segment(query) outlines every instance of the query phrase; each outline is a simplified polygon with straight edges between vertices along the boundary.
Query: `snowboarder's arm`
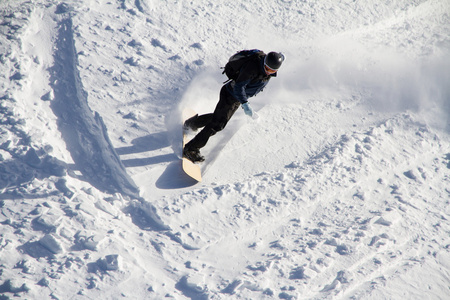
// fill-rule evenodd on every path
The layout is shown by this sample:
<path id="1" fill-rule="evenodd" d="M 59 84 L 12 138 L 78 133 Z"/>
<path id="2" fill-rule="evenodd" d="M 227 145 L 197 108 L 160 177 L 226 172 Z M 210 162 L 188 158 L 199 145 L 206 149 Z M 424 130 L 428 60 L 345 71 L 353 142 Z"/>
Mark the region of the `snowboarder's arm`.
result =
<path id="1" fill-rule="evenodd" d="M 251 80 L 246 80 L 248 81 L 236 81 L 233 90 L 234 94 L 238 101 L 242 104 L 247 103 L 248 101 L 247 96 L 245 90 L 245 88 L 250 81 Z"/>
<path id="2" fill-rule="evenodd" d="M 246 86 L 251 82 L 254 77 L 253 66 L 250 64 L 246 64 L 248 65 L 244 65 L 240 71 L 239 75 L 234 84 L 233 91 L 233 93 L 237 99 L 241 104 L 247 103 L 248 99 L 246 91 Z"/>

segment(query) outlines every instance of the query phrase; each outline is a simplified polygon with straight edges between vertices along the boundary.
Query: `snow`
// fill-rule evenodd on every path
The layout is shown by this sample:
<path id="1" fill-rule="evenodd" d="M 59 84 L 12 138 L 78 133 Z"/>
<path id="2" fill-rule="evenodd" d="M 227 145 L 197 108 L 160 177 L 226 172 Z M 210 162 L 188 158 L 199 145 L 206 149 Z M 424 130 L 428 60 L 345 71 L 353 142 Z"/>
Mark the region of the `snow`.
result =
<path id="1" fill-rule="evenodd" d="M 450 3 L 444 0 L 354 1 L 212 1 L 110 0 L 80 1 L 8 0 L 0 2 L 0 133 L 0 291 L 1 299 L 448 299 L 450 295 L 450 86 Z M 212 138 L 202 152 L 208 158 L 201 165 L 203 181 L 197 184 L 181 173 L 181 112 L 186 106 L 204 114 L 214 109 L 224 77 L 220 69 L 235 51 L 255 48 L 283 52 L 287 58 L 278 75 L 263 92 L 249 101 L 260 117 L 254 121 L 239 109 L 226 128 Z"/>

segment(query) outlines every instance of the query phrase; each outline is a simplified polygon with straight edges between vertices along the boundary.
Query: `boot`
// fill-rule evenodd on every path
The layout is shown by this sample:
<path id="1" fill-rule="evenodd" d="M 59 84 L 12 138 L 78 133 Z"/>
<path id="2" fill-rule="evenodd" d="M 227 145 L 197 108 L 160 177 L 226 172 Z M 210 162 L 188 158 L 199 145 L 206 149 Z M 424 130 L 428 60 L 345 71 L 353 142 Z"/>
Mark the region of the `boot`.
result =
<path id="1" fill-rule="evenodd" d="M 184 131 L 188 131 L 189 129 L 195 132 L 199 129 L 197 128 L 199 127 L 195 126 L 195 122 L 196 122 L 198 118 L 198 114 L 196 114 L 196 115 L 190 118 L 185 121 L 183 127 Z"/>
<path id="2" fill-rule="evenodd" d="M 197 149 L 188 149 L 186 146 L 183 150 L 183 157 L 184 157 L 195 163 L 198 162 L 202 162 L 205 160 L 204 156 L 201 155 L 199 150 Z"/>

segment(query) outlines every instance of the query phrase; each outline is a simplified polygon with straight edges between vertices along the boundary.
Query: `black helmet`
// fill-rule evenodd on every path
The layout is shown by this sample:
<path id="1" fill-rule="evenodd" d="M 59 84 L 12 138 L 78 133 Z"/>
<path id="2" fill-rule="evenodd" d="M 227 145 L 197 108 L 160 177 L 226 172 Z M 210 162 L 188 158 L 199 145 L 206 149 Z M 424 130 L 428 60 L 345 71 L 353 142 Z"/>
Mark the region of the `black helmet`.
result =
<path id="1" fill-rule="evenodd" d="M 265 62 L 264 62 L 270 69 L 277 70 L 279 69 L 285 58 L 283 54 L 281 53 L 275 52 L 271 52 L 266 55 Z"/>

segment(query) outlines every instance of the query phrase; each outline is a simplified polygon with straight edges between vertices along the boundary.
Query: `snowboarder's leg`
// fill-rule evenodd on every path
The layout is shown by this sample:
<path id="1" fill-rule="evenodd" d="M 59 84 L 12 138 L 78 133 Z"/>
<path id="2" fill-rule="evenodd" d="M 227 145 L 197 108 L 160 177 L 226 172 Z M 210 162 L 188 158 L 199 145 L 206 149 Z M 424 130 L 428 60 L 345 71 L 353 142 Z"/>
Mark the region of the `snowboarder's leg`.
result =
<path id="1" fill-rule="evenodd" d="M 216 133 L 208 124 L 204 129 L 199 132 L 191 141 L 186 144 L 183 150 L 183 155 L 193 162 L 200 162 L 204 161 L 204 158 L 200 153 L 199 149 L 205 146 L 210 136 L 214 135 Z"/>
<path id="2" fill-rule="evenodd" d="M 186 144 L 185 148 L 190 149 L 199 149 L 205 146 L 210 136 L 214 135 L 217 131 L 216 131 L 209 125 L 207 125 L 190 141 Z"/>
<path id="3" fill-rule="evenodd" d="M 219 101 L 217 105 L 213 114 L 206 115 L 205 120 L 211 117 L 211 121 L 205 126 L 203 130 L 198 133 L 192 140 L 185 145 L 184 154 L 187 157 L 191 156 L 194 160 L 192 161 L 202 161 L 205 159 L 200 154 L 199 149 L 205 146 L 211 136 L 220 131 L 225 127 L 227 123 L 238 108 L 239 104 L 229 93 L 224 85 L 221 91 Z M 201 118 L 202 116 L 197 117 Z"/>
<path id="4" fill-rule="evenodd" d="M 217 132 L 223 130 L 228 122 L 231 118 L 240 105 L 240 103 L 230 94 L 225 86 L 223 86 L 220 93 L 220 99 L 214 111 L 211 122 L 211 127 Z"/>
<path id="5" fill-rule="evenodd" d="M 198 114 L 192 117 L 185 121 L 184 125 L 184 129 L 186 130 L 190 129 L 194 131 L 196 131 L 200 128 L 204 128 L 207 124 L 211 123 L 213 117 L 213 113 L 209 113 L 209 114 L 200 115 L 200 117 Z"/>

